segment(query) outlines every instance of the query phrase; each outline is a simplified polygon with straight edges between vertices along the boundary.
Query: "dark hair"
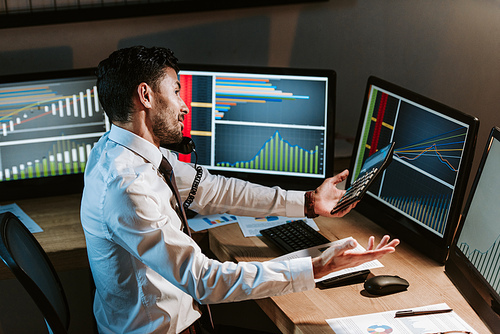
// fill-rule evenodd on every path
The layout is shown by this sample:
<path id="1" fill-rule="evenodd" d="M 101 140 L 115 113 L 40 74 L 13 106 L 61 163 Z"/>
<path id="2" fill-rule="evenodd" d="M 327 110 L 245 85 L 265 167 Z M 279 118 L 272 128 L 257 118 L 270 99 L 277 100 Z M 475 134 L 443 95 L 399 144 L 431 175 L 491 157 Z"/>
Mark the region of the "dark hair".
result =
<path id="1" fill-rule="evenodd" d="M 145 82 L 156 90 L 160 81 L 165 74 L 166 67 L 172 67 L 178 74 L 179 70 L 177 63 L 177 59 L 169 48 L 155 47 L 147 48 L 143 46 L 135 46 L 118 50 L 114 52 L 106 59 L 100 62 L 97 69 L 97 88 L 100 102 L 110 120 L 113 121 L 126 122 L 130 120 L 130 115 L 132 108 L 132 98 L 135 90 L 140 83 Z"/>

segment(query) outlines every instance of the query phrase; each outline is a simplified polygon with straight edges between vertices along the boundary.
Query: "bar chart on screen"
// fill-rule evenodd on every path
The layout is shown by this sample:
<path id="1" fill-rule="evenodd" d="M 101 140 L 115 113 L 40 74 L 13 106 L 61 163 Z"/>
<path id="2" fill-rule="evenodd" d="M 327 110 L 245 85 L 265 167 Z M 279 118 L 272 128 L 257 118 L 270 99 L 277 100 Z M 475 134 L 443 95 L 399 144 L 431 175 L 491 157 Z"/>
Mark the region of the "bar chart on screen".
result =
<path id="1" fill-rule="evenodd" d="M 499 260 L 500 256 L 500 236 L 498 236 L 492 245 L 484 245 L 484 249 L 477 249 L 471 246 L 465 241 L 459 242 L 458 246 L 475 267 L 491 285 L 496 291 L 500 293 L 500 276 L 499 272 L 500 268 L 500 264 Z"/>
<path id="2" fill-rule="evenodd" d="M 287 141 L 282 138 L 277 130 L 274 135 L 268 140 L 265 143 L 254 157 L 247 161 L 238 161 L 233 163 L 227 162 L 219 162 L 218 166 L 253 168 L 266 170 L 289 171 L 309 173 L 318 173 L 319 165 L 319 158 L 318 147 L 310 151 L 296 145 L 292 145 Z"/>
<path id="3" fill-rule="evenodd" d="M 288 172 L 308 174 L 322 174 L 324 166 L 322 151 L 319 147 L 323 145 L 322 132 L 311 130 L 283 128 L 279 130 L 260 127 L 256 127 L 255 129 L 247 130 L 252 133 L 247 135 L 247 143 L 242 143 L 239 145 L 236 139 L 232 140 L 218 139 L 222 141 L 218 144 L 227 146 L 225 152 L 232 152 L 231 156 L 236 157 L 242 157 L 241 160 L 230 161 L 226 160 L 224 154 L 216 154 L 217 166 L 229 168 L 240 168 L 280 172 L 284 173 Z M 227 136 L 231 137 L 231 132 L 236 131 L 245 131 L 236 127 L 228 129 L 227 124 L 224 130 L 219 131 L 219 139 L 223 136 Z M 271 133 L 271 135 L 265 135 Z"/>
<path id="4" fill-rule="evenodd" d="M 51 138 L 46 141 L 28 142 L 24 144 L 19 144 L 9 147 L 0 147 L 3 157 L 18 162 L 4 167 L 0 172 L 0 181 L 16 180 L 21 179 L 34 178 L 81 173 L 84 171 L 88 156 L 96 140 L 95 138 L 76 138 L 76 140 L 65 139 L 64 135 L 61 139 Z M 20 150 L 23 154 L 19 154 Z"/>
<path id="5" fill-rule="evenodd" d="M 36 83 L 23 86 L 10 87 L 6 85 L 0 86 L 0 181 L 13 180 L 79 173 L 83 172 L 90 150 L 99 137 L 105 132 L 107 127 L 104 113 L 99 103 L 94 79 L 69 80 L 62 83 Z"/>
<path id="6" fill-rule="evenodd" d="M 216 96 L 216 119 L 224 119 L 227 113 L 239 105 L 247 105 L 247 110 L 254 107 L 253 111 L 263 107 L 263 104 L 277 102 L 300 100 L 308 100 L 310 96 L 304 95 L 297 95 L 289 91 L 280 90 L 278 86 L 281 80 L 271 80 L 267 78 L 224 77 L 218 76 L 216 79 L 216 88 L 215 92 Z M 243 119 L 242 115 L 238 115 L 235 119 Z M 247 117 L 253 113 L 246 112 Z"/>

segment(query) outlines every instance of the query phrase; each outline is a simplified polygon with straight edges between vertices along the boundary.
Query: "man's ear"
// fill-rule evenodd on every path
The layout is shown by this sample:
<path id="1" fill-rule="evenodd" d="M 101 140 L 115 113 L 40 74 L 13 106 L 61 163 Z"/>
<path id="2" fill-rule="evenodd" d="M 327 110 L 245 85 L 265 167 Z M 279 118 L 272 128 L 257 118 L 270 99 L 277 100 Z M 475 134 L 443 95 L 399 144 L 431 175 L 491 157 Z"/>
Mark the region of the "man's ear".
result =
<path id="1" fill-rule="evenodd" d="M 142 105 L 147 109 L 151 109 L 152 107 L 152 91 L 150 86 L 146 83 L 142 82 L 137 87 L 137 91 L 139 100 Z"/>

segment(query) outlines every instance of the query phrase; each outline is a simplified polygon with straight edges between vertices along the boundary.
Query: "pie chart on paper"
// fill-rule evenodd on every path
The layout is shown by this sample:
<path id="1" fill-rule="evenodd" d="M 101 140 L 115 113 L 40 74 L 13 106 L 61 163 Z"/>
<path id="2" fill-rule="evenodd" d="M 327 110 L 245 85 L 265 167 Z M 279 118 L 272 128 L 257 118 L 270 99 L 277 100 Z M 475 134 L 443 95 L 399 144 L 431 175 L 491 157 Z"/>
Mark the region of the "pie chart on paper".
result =
<path id="1" fill-rule="evenodd" d="M 373 325 L 369 327 L 368 326 L 367 332 L 371 334 L 386 333 L 392 333 L 393 331 L 394 330 L 390 327 L 386 325 Z"/>

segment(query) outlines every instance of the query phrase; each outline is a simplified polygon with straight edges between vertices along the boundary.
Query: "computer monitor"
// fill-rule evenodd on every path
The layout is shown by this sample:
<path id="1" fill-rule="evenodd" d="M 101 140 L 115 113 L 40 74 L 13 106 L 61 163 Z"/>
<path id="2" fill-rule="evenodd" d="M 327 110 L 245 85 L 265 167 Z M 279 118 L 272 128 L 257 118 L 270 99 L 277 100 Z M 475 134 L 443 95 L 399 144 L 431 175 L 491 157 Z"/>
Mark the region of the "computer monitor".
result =
<path id="1" fill-rule="evenodd" d="M 348 186 L 358 174 L 363 162 L 373 153 L 391 142 L 395 142 L 393 161 L 379 178 L 369 189 L 365 196 L 356 207 L 361 213 L 388 230 L 391 234 L 437 261 L 444 264 L 458 220 L 472 162 L 478 127 L 478 120 L 457 110 L 376 77 L 370 77 L 368 81 L 357 135 L 351 163 L 351 174 L 347 182 Z"/>
<path id="2" fill-rule="evenodd" d="M 248 181 L 271 186 L 280 186 L 287 189 L 315 189 L 325 178 L 333 175 L 335 99 L 336 77 L 334 70 L 313 70 L 284 68 L 182 65 L 179 75 L 181 84 L 181 96 L 191 110 L 185 120 L 184 135 L 192 138 L 195 144 L 199 164 L 208 168 L 211 172 L 240 178 Z M 180 155 L 181 160 L 195 162 L 195 155 Z"/>
<path id="3" fill-rule="evenodd" d="M 184 134 L 194 139 L 199 164 L 205 166 L 215 173 L 220 173 L 259 183 L 293 189 L 314 189 L 325 177 L 333 175 L 335 96 L 336 72 L 329 70 L 312 70 L 184 65 L 179 76 L 182 87 L 182 97 L 191 110 L 185 120 Z M 83 187 L 83 173 L 89 151 L 102 134 L 109 129 L 109 123 L 99 103 L 95 85 L 95 68 L 59 72 L 39 73 L 0 77 L 0 201 L 80 192 Z M 180 160 L 195 162 L 193 155 L 181 155 Z"/>
<path id="4" fill-rule="evenodd" d="M 500 187 L 500 128 L 494 127 L 491 132 L 488 140 L 476 175 L 464 209 L 454 241 L 451 248 L 450 254 L 445 266 L 445 272 L 478 314 L 494 333 L 498 333 L 500 329 L 500 225 L 498 221 L 500 214 L 500 207 L 498 201 L 498 191 Z"/>
<path id="5" fill-rule="evenodd" d="M 102 134 L 110 127 L 99 103 L 95 85 L 96 80 L 93 68 L 45 73 L 35 73 L 0 77 L 0 200 L 12 200 L 23 198 L 65 194 L 79 192 L 83 187 L 83 173 L 89 151 Z"/>

